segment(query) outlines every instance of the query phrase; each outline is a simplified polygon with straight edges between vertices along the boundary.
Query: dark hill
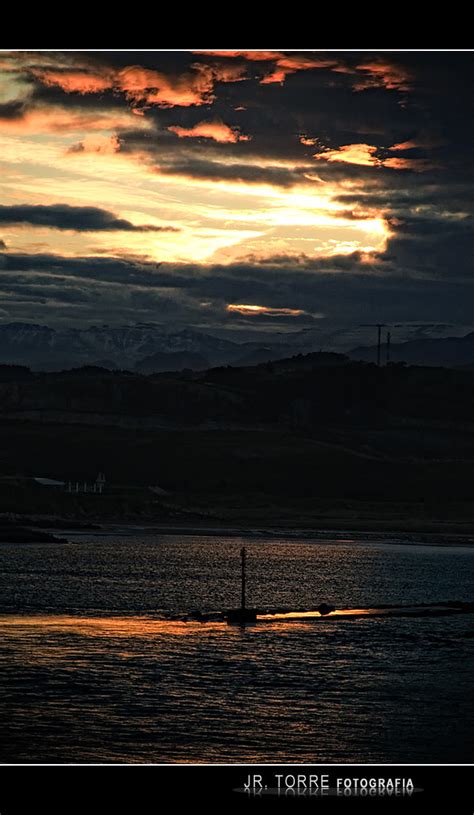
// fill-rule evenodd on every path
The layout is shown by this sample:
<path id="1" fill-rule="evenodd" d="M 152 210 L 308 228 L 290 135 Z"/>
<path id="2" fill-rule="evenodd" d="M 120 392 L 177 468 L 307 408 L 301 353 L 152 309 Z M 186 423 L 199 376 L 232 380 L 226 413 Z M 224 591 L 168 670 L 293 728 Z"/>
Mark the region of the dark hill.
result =
<path id="1" fill-rule="evenodd" d="M 410 365 L 456 367 L 474 365 L 474 331 L 463 337 L 435 338 L 419 339 L 397 344 L 392 342 L 390 349 L 390 359 L 395 362 L 405 362 Z M 361 346 L 352 350 L 349 355 L 352 359 L 370 362 L 375 362 L 377 357 L 377 346 Z M 384 361 L 386 357 L 386 347 L 384 343 L 381 347 L 381 357 Z"/>
<path id="2" fill-rule="evenodd" d="M 327 502 L 343 502 L 416 503 L 422 520 L 425 512 L 439 512 L 446 503 L 463 501 L 472 506 L 472 484 L 474 480 L 474 371 L 443 368 L 395 366 L 382 367 L 350 360 L 342 355 L 317 353 L 292 357 L 245 368 L 226 366 L 199 372 L 187 371 L 146 375 L 131 371 L 110 371 L 93 366 L 56 373 L 31 373 L 11 367 L 0 388 L 0 512 L 47 512 L 80 518 L 141 515 L 157 518 L 157 505 L 172 502 L 222 518 L 252 517 L 296 525 L 302 523 L 300 509 L 310 518 Z M 105 472 L 111 491 L 106 498 L 79 498 L 30 483 L 33 477 L 79 482 L 96 478 L 98 472 Z M 147 488 L 156 485 L 173 497 L 159 498 Z"/>
<path id="3" fill-rule="evenodd" d="M 203 370 L 209 367 L 209 362 L 203 355 L 196 352 L 180 351 L 182 352 L 157 352 L 144 358 L 135 365 L 135 370 L 141 373 L 147 374 L 177 371 L 184 369 L 197 370 Z"/>

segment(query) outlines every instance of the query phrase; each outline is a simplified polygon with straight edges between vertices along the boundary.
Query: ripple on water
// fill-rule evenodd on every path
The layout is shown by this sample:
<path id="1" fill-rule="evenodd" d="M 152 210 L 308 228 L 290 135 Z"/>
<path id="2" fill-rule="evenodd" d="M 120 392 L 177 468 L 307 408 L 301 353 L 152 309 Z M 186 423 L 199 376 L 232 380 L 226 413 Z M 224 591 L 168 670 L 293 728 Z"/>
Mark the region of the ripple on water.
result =
<path id="1" fill-rule="evenodd" d="M 300 762 L 473 762 L 474 704 L 471 691 L 474 648 L 470 615 L 429 618 L 321 618 L 317 621 L 283 619 L 242 629 L 216 620 L 194 623 L 183 618 L 194 609 L 216 611 L 238 603 L 239 540 L 159 538 L 143 539 L 128 537 L 64 546 L 1 547 L 0 671 L 2 676 L 0 755 L 1 761 Z M 473 600 L 473 552 L 465 548 L 403 547 L 245 541 L 249 555 L 249 593 L 253 606 L 310 609 L 323 599 L 350 608 L 402 603 L 434 603 Z"/>

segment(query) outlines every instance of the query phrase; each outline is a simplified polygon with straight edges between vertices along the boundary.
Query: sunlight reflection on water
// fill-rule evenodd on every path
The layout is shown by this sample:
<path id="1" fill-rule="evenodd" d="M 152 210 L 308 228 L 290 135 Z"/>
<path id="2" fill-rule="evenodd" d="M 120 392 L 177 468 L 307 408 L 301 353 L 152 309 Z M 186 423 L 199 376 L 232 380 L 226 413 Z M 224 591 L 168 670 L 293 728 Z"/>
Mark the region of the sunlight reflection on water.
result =
<path id="1" fill-rule="evenodd" d="M 249 592 L 254 605 L 280 611 L 249 626 L 230 625 L 217 619 L 201 622 L 184 619 L 195 608 L 217 613 L 238 599 L 238 553 L 242 540 L 194 539 L 188 542 L 168 537 L 155 540 L 126 537 L 97 542 L 85 540 L 73 546 L 0 547 L 0 656 L 1 692 L 0 761 L 118 761 L 181 762 L 244 761 L 321 762 L 472 761 L 474 754 L 474 703 L 471 692 L 474 663 L 474 620 L 468 613 L 442 617 L 392 617 L 389 609 L 371 616 L 379 604 L 435 603 L 473 600 L 473 551 L 465 548 L 403 547 L 249 541 Z M 304 612 L 322 600 L 336 602 L 340 612 L 322 617 L 316 612 Z"/>

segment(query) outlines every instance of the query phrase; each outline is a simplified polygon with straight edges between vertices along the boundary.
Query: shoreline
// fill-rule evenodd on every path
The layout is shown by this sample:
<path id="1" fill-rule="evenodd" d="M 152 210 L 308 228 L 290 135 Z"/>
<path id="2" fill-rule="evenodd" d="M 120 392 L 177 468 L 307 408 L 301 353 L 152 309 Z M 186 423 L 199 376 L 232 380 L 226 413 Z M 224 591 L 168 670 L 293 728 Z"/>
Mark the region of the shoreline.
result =
<path id="1" fill-rule="evenodd" d="M 474 545 L 474 528 L 471 524 L 455 523 L 421 525 L 414 523 L 391 524 L 385 520 L 370 520 L 351 523 L 346 519 L 330 519 L 329 523 L 313 525 L 307 523 L 252 523 L 247 520 L 235 523 L 205 523 L 202 518 L 189 523 L 141 521 L 137 519 L 126 521 L 119 519 L 110 522 L 90 521 L 62 518 L 58 516 L 36 516 L 18 517 L 0 525 L 0 544 L 23 543 L 69 543 L 69 536 L 76 538 L 97 538 L 114 536 L 153 535 L 160 536 L 244 538 L 258 541 L 283 539 L 287 542 L 302 542 L 389 543 L 411 545 L 467 546 Z"/>
<path id="2" fill-rule="evenodd" d="M 156 524 L 103 524 L 97 529 L 76 529 L 72 526 L 63 529 L 64 533 L 84 537 L 109 537 L 113 535 L 158 535 L 192 537 L 209 537 L 242 538 L 258 540 L 274 540 L 284 538 L 286 542 L 303 542 L 388 543 L 411 545 L 431 545 L 448 546 L 463 545 L 467 546 L 474 545 L 474 533 L 469 536 L 461 533 L 427 532 L 408 532 L 404 530 L 360 530 L 337 528 L 321 528 L 265 526 L 251 526 L 202 527 L 197 525 L 187 526 Z"/>

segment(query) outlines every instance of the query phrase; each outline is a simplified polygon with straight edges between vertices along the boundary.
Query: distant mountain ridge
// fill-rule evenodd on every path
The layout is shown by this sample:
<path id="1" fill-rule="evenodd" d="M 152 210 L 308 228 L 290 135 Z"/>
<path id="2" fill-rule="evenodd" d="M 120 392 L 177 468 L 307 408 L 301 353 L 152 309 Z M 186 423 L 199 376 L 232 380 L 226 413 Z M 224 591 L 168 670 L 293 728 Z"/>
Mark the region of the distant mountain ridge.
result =
<path id="1" fill-rule="evenodd" d="M 313 344 L 303 332 L 289 335 L 276 334 L 274 342 L 266 335 L 261 341 L 237 342 L 189 328 L 170 331 L 157 324 L 141 323 L 131 326 L 110 325 L 90 326 L 86 328 L 62 327 L 55 328 L 35 323 L 12 322 L 0 325 L 0 364 L 16 364 L 25 365 L 35 370 L 52 371 L 87 365 L 94 365 L 114 369 L 126 369 L 149 373 L 189 368 L 197 370 L 223 365 L 250 365 L 282 358 L 293 354 L 313 350 Z"/>
<path id="2" fill-rule="evenodd" d="M 352 359 L 375 363 L 377 356 L 376 346 L 357 346 L 351 350 L 331 340 L 331 333 L 322 338 L 320 333 L 311 329 L 288 333 L 263 334 L 261 340 L 240 342 L 189 328 L 170 330 L 153 323 L 140 323 L 133 325 L 95 325 L 84 328 L 70 327 L 52 327 L 33 323 L 14 322 L 0 324 L 0 364 L 26 365 L 34 370 L 53 371 L 89 365 L 94 365 L 114 369 L 136 370 L 143 373 L 156 373 L 187 368 L 197 371 L 223 365 L 250 366 L 322 350 L 347 353 Z M 391 361 L 409 364 L 452 367 L 474 366 L 474 331 L 463 337 L 428 338 L 421 337 L 404 342 L 391 344 Z M 386 360 L 386 344 L 381 347 L 381 360 Z M 332 336 L 337 339 L 337 330 Z"/>
<path id="3" fill-rule="evenodd" d="M 172 332 L 165 331 L 161 326 L 145 323 L 129 326 L 93 326 L 86 328 L 53 328 L 42 325 L 16 322 L 0 325 L 0 363 L 25 364 L 35 369 L 54 370 L 75 366 L 106 363 L 107 367 L 127 368 L 132 369 L 144 359 L 158 353 L 172 355 L 189 355 L 197 355 L 195 359 L 199 359 L 199 366 L 226 364 L 242 354 L 242 347 L 238 344 L 189 329 Z M 181 361 L 187 361 L 184 356 Z"/>

